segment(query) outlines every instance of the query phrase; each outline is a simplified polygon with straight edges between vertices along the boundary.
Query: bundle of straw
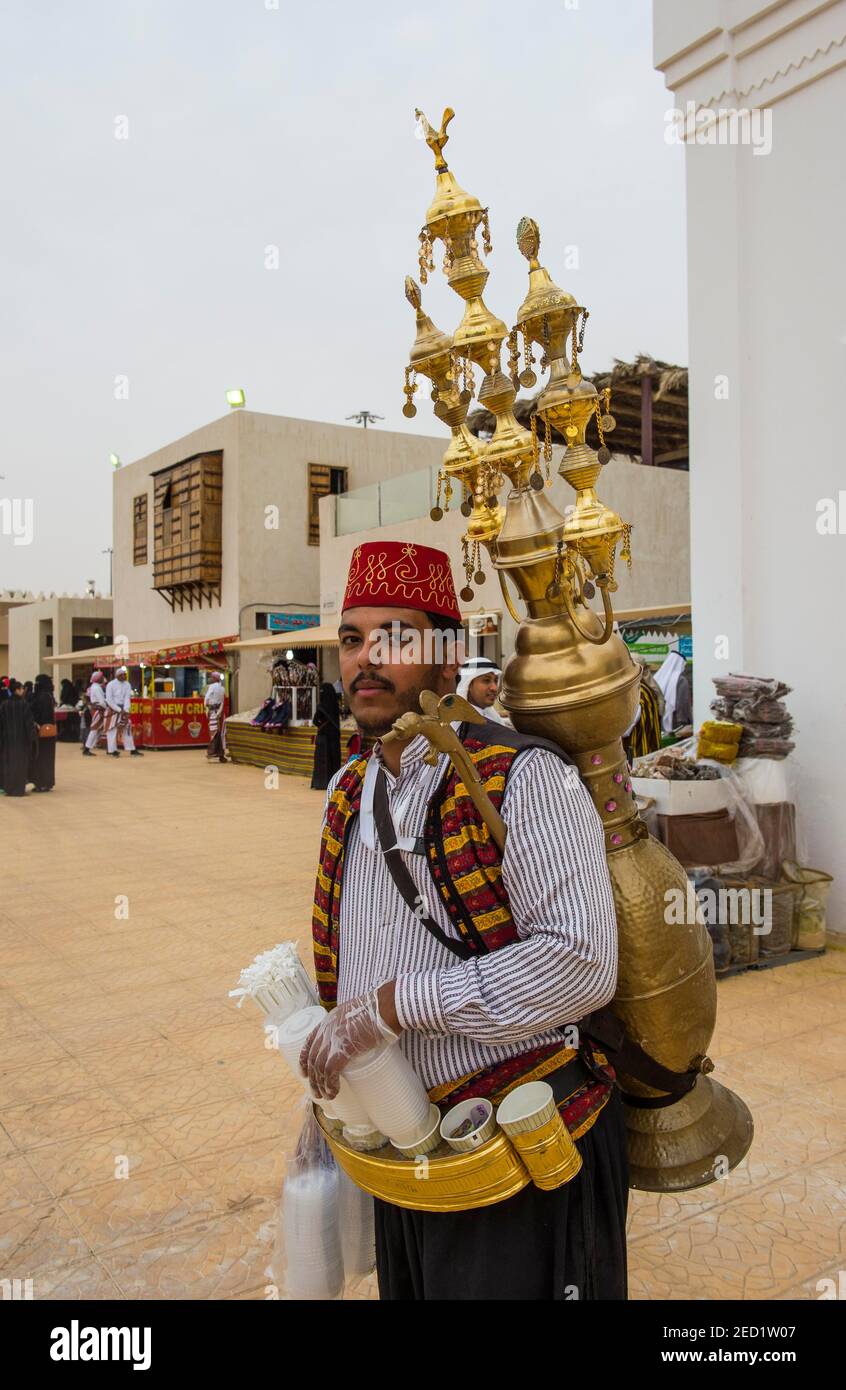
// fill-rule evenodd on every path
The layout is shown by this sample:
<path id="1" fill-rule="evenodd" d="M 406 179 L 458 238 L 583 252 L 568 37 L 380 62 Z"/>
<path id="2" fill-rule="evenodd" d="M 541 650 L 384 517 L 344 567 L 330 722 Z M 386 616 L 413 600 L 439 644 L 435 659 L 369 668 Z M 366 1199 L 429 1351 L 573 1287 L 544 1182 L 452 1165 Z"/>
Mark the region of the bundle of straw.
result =
<path id="1" fill-rule="evenodd" d="M 238 998 L 240 1008 L 245 998 L 250 998 L 263 1014 L 279 1025 L 297 1011 L 319 1003 L 316 991 L 299 958 L 296 945 L 291 942 L 284 942 L 257 956 L 253 962 L 241 971 L 238 987 L 229 991 L 229 996 Z"/>

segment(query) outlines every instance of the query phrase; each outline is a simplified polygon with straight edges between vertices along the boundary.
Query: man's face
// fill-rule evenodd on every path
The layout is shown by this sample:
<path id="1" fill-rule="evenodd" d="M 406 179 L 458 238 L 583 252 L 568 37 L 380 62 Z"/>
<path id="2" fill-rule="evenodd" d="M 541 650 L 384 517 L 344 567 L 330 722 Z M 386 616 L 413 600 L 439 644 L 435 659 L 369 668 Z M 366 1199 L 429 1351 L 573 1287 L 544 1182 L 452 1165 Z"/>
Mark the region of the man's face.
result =
<path id="1" fill-rule="evenodd" d="M 118 680 L 124 683 L 127 679 L 127 675 L 126 672 L 118 672 Z"/>
<path id="2" fill-rule="evenodd" d="M 409 711 L 419 712 L 419 695 L 424 690 L 430 690 L 440 696 L 454 691 L 462 653 L 458 647 L 453 654 L 441 634 L 434 632 L 425 614 L 414 610 L 376 607 L 359 607 L 344 611 L 339 628 L 341 678 L 350 710 L 362 730 L 377 737 L 387 733 L 400 715 Z M 446 660 L 438 660 L 438 643 L 442 641 Z"/>
<path id="3" fill-rule="evenodd" d="M 470 685 L 468 691 L 469 702 L 479 708 L 488 708 L 494 704 L 498 692 L 499 680 L 498 675 L 492 671 L 474 678 Z"/>

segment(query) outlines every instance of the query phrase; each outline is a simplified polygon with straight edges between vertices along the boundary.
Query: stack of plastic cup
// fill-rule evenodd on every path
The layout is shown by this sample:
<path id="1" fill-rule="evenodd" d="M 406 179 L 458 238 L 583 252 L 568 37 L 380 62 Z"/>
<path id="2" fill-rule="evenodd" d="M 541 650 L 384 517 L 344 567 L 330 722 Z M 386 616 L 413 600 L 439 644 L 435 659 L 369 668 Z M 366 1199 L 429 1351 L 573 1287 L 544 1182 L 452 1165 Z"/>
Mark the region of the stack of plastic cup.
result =
<path id="1" fill-rule="evenodd" d="M 344 1289 L 344 1269 L 340 1230 L 340 1210 L 338 1172 L 334 1167 L 320 1166 L 286 1178 L 282 1215 L 288 1295 L 291 1300 L 327 1300 L 339 1298 Z"/>
<path id="2" fill-rule="evenodd" d="M 354 1183 L 343 1170 L 338 1169 L 341 1241 L 345 1276 L 348 1288 L 372 1273 L 375 1267 L 375 1215 L 373 1198 Z"/>
<path id="3" fill-rule="evenodd" d="M 377 1142 L 373 1139 L 375 1128 L 367 1111 L 357 1097 L 345 1078 L 341 1076 L 337 1096 L 330 1101 L 312 1096 L 328 1118 L 338 1120 L 342 1125 L 351 1127 L 353 1133 L 364 1140 L 364 1147 L 375 1148 L 385 1142 L 380 1134 Z M 291 1070 L 305 1087 L 306 1083 L 300 1069 L 299 1060 L 302 1049 L 309 1035 L 326 1020 L 327 1014 L 321 1006 L 312 1006 L 295 1013 L 276 1029 L 277 1047 Z"/>
<path id="4" fill-rule="evenodd" d="M 352 1059 L 345 1068 L 344 1075 L 360 1103 L 365 1107 L 373 1125 L 399 1147 L 411 1149 L 431 1131 L 432 1124 L 429 1098 L 425 1088 L 399 1046 L 387 1042 L 360 1057 Z"/>

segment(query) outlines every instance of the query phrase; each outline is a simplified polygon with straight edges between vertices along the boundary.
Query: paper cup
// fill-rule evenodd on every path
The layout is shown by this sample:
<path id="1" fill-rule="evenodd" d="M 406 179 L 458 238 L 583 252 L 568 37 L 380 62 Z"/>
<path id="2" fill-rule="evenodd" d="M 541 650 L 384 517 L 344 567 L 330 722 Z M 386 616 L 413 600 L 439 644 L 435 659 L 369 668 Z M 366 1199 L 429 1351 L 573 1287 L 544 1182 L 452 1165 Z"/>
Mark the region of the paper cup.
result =
<path id="1" fill-rule="evenodd" d="M 581 1156 L 556 1107 L 551 1087 L 545 1082 L 532 1082 L 515 1088 L 499 1107 L 496 1117 L 530 1174 L 535 1185 L 545 1191 L 553 1190 L 572 1180 L 582 1168 Z"/>
<path id="2" fill-rule="evenodd" d="M 430 1106 L 427 1128 L 418 1139 L 410 1144 L 401 1144 L 396 1139 L 392 1140 L 393 1146 L 406 1157 L 413 1158 L 427 1154 L 437 1148 L 441 1142 L 440 1126 L 441 1116 L 437 1106 L 433 1102 Z"/>
<path id="3" fill-rule="evenodd" d="M 470 1152 L 480 1147 L 494 1136 L 497 1126 L 491 1102 L 485 1099 L 472 1098 L 461 1102 L 451 1108 L 444 1117 L 440 1127 L 441 1136 L 455 1152 Z M 460 1138 L 454 1134 L 468 1119 L 474 1121 L 474 1128 Z"/>
<path id="4" fill-rule="evenodd" d="M 514 1088 L 506 1097 L 499 1106 L 496 1113 L 496 1122 L 507 1134 L 512 1135 L 530 1131 L 539 1127 L 553 1118 L 557 1112 L 551 1086 L 547 1082 L 540 1081 L 523 1084 Z"/>

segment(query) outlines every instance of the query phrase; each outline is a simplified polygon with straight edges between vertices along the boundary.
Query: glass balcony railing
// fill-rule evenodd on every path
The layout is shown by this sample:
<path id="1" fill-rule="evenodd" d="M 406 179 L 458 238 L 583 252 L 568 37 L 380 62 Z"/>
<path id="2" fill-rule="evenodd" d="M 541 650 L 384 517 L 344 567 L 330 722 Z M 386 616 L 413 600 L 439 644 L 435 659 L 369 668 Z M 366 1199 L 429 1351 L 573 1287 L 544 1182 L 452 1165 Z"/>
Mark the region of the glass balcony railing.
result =
<path id="1" fill-rule="evenodd" d="M 336 498 L 335 535 L 345 535 L 402 522 L 425 516 L 435 504 L 438 468 L 433 467 L 340 494 Z"/>

